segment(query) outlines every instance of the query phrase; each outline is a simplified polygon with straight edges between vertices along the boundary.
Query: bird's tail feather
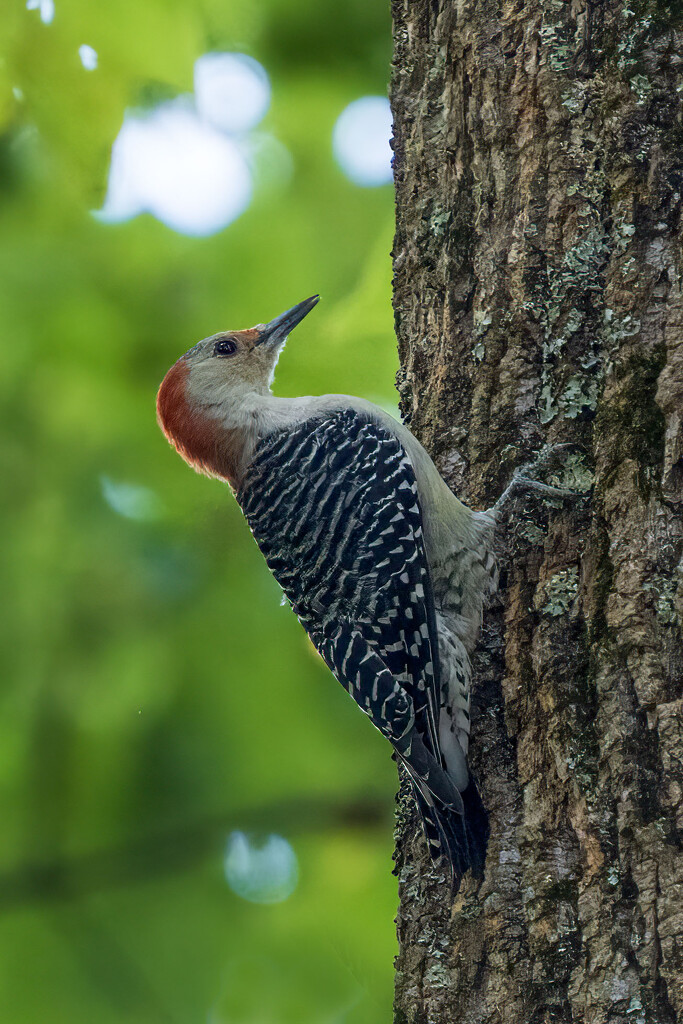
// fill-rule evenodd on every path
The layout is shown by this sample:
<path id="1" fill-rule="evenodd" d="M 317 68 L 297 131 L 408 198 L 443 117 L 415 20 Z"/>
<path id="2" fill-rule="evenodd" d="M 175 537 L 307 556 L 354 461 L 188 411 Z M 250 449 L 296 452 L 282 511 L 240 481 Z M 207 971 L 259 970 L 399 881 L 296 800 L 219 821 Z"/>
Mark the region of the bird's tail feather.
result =
<path id="1" fill-rule="evenodd" d="M 463 875 L 470 868 L 475 876 L 481 877 L 484 869 L 489 831 L 488 816 L 474 781 L 472 777 L 462 794 L 464 814 L 430 801 L 415 787 L 416 799 L 432 859 L 439 864 L 445 860 L 449 866 L 455 892 Z"/>

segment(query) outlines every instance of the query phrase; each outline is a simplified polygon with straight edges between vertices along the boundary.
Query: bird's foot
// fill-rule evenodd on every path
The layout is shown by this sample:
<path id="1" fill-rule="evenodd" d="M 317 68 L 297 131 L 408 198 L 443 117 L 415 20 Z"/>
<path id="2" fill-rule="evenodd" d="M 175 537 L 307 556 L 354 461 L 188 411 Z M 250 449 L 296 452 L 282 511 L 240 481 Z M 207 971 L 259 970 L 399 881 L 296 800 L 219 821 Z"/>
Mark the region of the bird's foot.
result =
<path id="1" fill-rule="evenodd" d="M 576 449 L 575 445 L 559 443 L 544 447 L 533 460 L 518 468 L 514 473 L 510 482 L 493 506 L 490 511 L 495 517 L 499 517 L 506 506 L 517 494 L 527 491 L 534 491 L 550 499 L 568 500 L 580 498 L 585 492 L 587 488 L 579 489 L 548 484 L 537 479 L 535 474 L 546 471 L 560 461 L 563 454 Z"/>

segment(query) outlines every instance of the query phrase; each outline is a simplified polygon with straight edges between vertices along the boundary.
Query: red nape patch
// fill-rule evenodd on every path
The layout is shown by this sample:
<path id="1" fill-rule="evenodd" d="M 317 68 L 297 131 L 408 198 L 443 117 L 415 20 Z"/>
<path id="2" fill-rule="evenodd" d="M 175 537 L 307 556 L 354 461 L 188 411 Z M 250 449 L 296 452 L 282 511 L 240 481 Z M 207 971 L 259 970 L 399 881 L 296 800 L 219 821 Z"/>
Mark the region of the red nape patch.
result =
<path id="1" fill-rule="evenodd" d="M 237 430 L 226 430 L 214 419 L 207 417 L 191 406 L 186 397 L 186 389 L 189 367 L 182 357 L 166 374 L 157 394 L 157 418 L 162 431 L 184 460 L 197 471 L 226 480 L 234 487 L 238 486 L 238 472 L 239 458 L 242 451 L 241 432 Z"/>

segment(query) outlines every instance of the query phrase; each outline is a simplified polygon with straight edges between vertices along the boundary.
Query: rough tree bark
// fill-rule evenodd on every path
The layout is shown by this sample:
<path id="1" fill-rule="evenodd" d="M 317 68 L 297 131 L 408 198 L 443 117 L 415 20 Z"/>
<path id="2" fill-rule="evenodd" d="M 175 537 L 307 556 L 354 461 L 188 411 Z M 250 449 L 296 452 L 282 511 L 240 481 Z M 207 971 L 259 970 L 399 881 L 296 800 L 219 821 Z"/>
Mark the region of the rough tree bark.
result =
<path id="1" fill-rule="evenodd" d="M 473 764 L 492 818 L 486 877 L 480 886 L 467 878 L 451 907 L 447 884 L 432 872 L 406 800 L 398 832 L 400 894 L 396 1021 L 406 1024 L 567 1022 L 649 1024 L 683 1021 L 683 683 L 681 558 L 683 546 L 683 316 L 680 233 L 683 186 L 683 4 L 630 0 L 394 0 L 395 59 L 392 89 L 396 160 L 395 312 L 402 366 L 399 383 L 404 414 L 456 492 L 476 509 L 492 504 L 517 466 L 548 442 L 575 442 L 563 479 L 587 494 L 572 506 L 554 508 L 542 500 L 516 505 L 508 530 L 510 560 L 498 604 L 488 612 L 475 668 Z"/>

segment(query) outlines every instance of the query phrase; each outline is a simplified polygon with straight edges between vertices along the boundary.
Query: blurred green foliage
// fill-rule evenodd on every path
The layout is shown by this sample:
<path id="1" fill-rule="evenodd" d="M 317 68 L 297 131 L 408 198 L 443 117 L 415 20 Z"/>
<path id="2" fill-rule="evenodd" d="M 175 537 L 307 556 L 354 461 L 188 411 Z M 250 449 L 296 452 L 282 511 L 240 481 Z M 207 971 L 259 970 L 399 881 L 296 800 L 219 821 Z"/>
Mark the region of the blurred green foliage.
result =
<path id="1" fill-rule="evenodd" d="M 0 302 L 3 324 L 2 439 L 4 608 L 0 621 L 5 666 L 0 709 L 0 1020 L 18 1024 L 208 1021 L 212 1024 L 368 1024 L 390 1019 L 395 881 L 391 876 L 393 767 L 387 747 L 329 674 L 281 598 L 226 487 L 193 474 L 164 441 L 154 421 L 154 393 L 167 367 L 198 338 L 265 320 L 316 291 L 323 301 L 292 337 L 280 362 L 276 390 L 281 394 L 347 391 L 392 405 L 395 356 L 390 307 L 391 188 L 361 189 L 348 182 L 333 162 L 330 140 L 335 118 L 357 96 L 385 92 L 391 41 L 387 5 L 350 0 L 343 5 L 305 0 L 113 0 L 109 4 L 57 0 L 50 25 L 19 1 L 0 8 Z M 273 180 L 265 161 L 249 210 L 226 229 L 208 238 L 184 238 L 147 215 L 116 225 L 101 224 L 89 212 L 103 202 L 110 151 L 127 108 L 191 91 L 194 60 L 211 49 L 254 55 L 271 75 L 272 102 L 264 124 L 292 153 L 293 172 L 287 181 Z M 300 883 L 288 901 L 268 907 L 247 903 L 229 890 L 223 871 L 224 842 L 233 829 L 285 836 L 299 857 Z M 84 42 L 99 52 L 98 70 L 86 72 L 77 55 Z"/>

